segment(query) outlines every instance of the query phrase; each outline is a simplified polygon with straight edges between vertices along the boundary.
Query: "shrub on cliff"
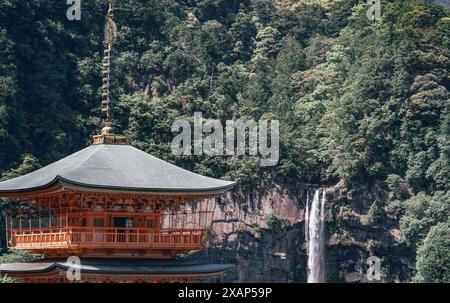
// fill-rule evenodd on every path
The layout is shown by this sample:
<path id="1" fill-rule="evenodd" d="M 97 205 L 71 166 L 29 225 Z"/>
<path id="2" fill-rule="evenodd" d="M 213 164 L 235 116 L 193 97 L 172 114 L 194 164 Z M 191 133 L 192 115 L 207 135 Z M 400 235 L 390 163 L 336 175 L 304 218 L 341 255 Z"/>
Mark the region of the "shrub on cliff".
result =
<path id="1" fill-rule="evenodd" d="M 274 214 L 270 214 L 265 217 L 268 227 L 272 230 L 279 231 L 286 227 L 288 224 L 289 223 L 285 220 L 278 217 Z"/>
<path id="2" fill-rule="evenodd" d="M 361 220 L 362 224 L 367 225 L 376 225 L 381 224 L 383 216 L 384 216 L 384 210 L 382 206 L 377 202 L 374 202 L 371 206 L 367 214 L 363 216 L 362 216 Z"/>

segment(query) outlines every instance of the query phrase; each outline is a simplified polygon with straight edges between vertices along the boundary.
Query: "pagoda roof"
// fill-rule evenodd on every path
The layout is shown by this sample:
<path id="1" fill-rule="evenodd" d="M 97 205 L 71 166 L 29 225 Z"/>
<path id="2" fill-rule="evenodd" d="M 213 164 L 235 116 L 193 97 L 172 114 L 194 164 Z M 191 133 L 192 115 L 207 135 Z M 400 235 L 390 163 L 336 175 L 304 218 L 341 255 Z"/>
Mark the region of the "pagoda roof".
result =
<path id="1" fill-rule="evenodd" d="M 220 194 L 233 187 L 236 183 L 208 177 L 186 170 L 155 157 L 127 144 L 97 144 L 92 145 L 49 165 L 25 175 L 9 180 L 0 182 L 0 194 L 10 194 L 31 192 L 48 188 L 59 184 L 65 187 L 80 190 L 125 192 L 203 195 L 210 194 Z"/>
<path id="2" fill-rule="evenodd" d="M 211 274 L 224 272 L 234 268 L 235 264 L 202 264 L 176 261 L 172 260 L 140 260 L 136 259 L 126 260 L 93 260 L 83 259 L 80 265 L 75 265 L 69 264 L 62 260 L 53 260 L 38 261 L 27 263 L 9 263 L 0 265 L 0 273 L 5 274 L 12 273 L 43 273 L 55 270 L 66 270 L 72 267 L 78 267 L 82 273 L 111 274 L 133 274 L 168 275 L 181 274 L 185 275 L 194 274 Z"/>

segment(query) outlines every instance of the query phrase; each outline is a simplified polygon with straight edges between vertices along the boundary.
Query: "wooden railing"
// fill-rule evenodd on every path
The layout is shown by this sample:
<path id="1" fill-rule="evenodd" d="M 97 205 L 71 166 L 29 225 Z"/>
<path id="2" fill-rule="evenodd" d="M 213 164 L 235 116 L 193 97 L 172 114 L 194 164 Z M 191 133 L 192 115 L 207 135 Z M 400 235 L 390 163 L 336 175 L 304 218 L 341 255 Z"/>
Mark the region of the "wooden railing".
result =
<path id="1" fill-rule="evenodd" d="M 122 248 L 145 249 L 198 249 L 203 248 L 205 239 L 206 229 L 180 229 L 172 228 L 160 229 L 138 228 L 93 227 L 56 227 L 51 228 L 15 229 L 11 231 L 10 247 L 18 249 L 37 249 L 60 248 Z"/>

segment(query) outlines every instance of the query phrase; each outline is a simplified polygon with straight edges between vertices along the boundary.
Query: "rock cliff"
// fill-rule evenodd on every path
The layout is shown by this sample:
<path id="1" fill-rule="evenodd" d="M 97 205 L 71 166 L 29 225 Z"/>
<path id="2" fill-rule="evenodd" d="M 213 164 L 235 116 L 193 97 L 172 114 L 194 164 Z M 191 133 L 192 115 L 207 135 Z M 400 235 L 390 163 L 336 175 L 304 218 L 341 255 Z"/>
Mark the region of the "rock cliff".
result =
<path id="1" fill-rule="evenodd" d="M 304 228 L 304 212 L 306 199 L 305 190 L 295 193 L 280 186 L 264 193 L 259 192 L 247 193 L 233 193 L 209 207 L 215 207 L 212 231 L 209 236 L 209 247 L 206 251 L 191 253 L 187 258 L 212 262 L 236 264 L 236 268 L 220 278 L 220 282 L 305 282 L 307 273 Z M 326 252 L 326 282 L 367 282 L 367 258 L 375 256 L 381 259 L 381 281 L 400 282 L 409 280 L 414 271 L 414 253 L 401 243 L 397 217 L 386 206 L 386 191 L 382 186 L 376 185 L 359 192 L 349 192 L 345 184 L 341 182 L 334 186 L 327 187 Z"/>

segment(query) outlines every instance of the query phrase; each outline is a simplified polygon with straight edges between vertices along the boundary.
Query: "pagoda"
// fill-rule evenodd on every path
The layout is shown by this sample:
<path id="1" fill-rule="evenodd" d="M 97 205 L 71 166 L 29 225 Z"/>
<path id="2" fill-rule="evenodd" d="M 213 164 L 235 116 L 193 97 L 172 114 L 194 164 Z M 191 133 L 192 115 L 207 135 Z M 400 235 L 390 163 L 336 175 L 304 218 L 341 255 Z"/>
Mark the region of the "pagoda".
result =
<path id="1" fill-rule="evenodd" d="M 44 255 L 44 260 L 25 263 L 0 264 L 0 275 L 14 278 L 21 282 L 142 282 L 193 281 L 217 276 L 232 268 L 232 264 L 202 264 L 187 262 L 175 256 L 205 248 L 205 241 L 213 215 L 211 207 L 219 197 L 234 186 L 235 182 L 225 181 L 204 176 L 188 171 L 159 159 L 129 145 L 125 136 L 116 134 L 112 121 L 112 103 L 110 99 L 109 82 L 111 52 L 116 33 L 116 26 L 113 20 L 113 9 L 110 1 L 105 30 L 105 47 L 103 64 L 102 111 L 105 117 L 103 129 L 99 135 L 94 136 L 92 145 L 34 172 L 0 183 L 0 197 L 16 202 L 17 207 L 5 214 L 7 245 L 10 250 L 21 250 Z M 79 279 L 69 279 L 68 271 L 75 269 L 81 274 Z M 77 257 L 81 262 L 74 265 L 68 261 L 68 257 Z"/>

